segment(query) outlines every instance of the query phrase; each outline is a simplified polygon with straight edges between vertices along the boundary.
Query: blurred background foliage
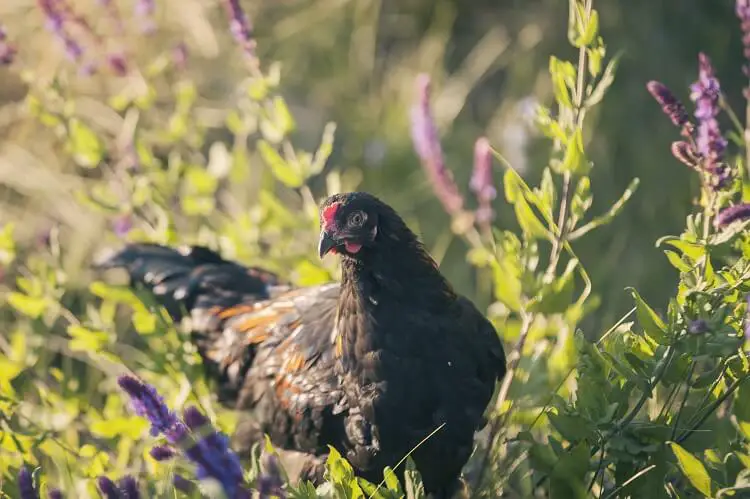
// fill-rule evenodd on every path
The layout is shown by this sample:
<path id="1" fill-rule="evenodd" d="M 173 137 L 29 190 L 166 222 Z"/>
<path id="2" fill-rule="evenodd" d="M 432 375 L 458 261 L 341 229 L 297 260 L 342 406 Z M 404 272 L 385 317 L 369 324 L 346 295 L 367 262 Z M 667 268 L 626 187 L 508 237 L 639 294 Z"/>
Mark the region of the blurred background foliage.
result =
<path id="1" fill-rule="evenodd" d="M 414 154 L 409 134 L 408 107 L 414 96 L 414 75 L 425 71 L 433 77 L 434 105 L 448 163 L 460 185 L 466 186 L 471 172 L 471 142 L 482 133 L 533 184 L 547 161 L 547 147 L 528 124 L 533 102 L 552 100 L 546 62 L 550 54 L 573 58 L 573 49 L 565 44 L 566 0 L 445 1 L 393 0 L 260 0 L 244 3 L 253 20 L 261 61 L 281 61 L 282 92 L 297 122 L 292 141 L 306 150 L 315 149 L 326 121 L 337 122 L 336 142 L 327 168 L 341 170 L 348 178 L 361 179 L 361 188 L 382 195 L 410 220 L 442 263 L 442 267 L 459 289 L 486 305 L 490 300 L 489 283 L 477 283 L 465 262 L 465 247 L 451 234 L 448 218 L 432 194 Z M 602 212 L 620 195 L 634 176 L 643 181 L 632 203 L 608 230 L 594 232 L 579 242 L 578 250 L 604 303 L 584 324 L 588 335 L 617 320 L 630 306 L 623 288 L 634 285 L 658 309 L 673 290 L 675 275 L 653 243 L 658 236 L 682 228 L 698 180 L 664 148 L 674 134 L 643 87 L 653 77 L 675 88 L 685 88 L 695 77 L 699 49 L 710 53 L 729 99 L 741 99 L 741 42 L 732 3 L 706 0 L 637 2 L 599 1 L 601 29 L 612 51 L 623 50 L 620 75 L 591 122 L 597 133 L 588 151 L 594 166 L 594 213 Z M 66 241 L 66 265 L 73 280 L 81 279 L 108 220 L 81 209 L 72 199 L 80 178 L 71 174 L 72 164 L 60 153 L 57 138 L 24 110 L 28 84 L 8 69 L 0 69 L 0 222 L 17 221 L 20 240 L 32 241 L 57 224 L 73 227 L 74 240 Z M 225 129 L 222 111 L 233 103 L 236 82 L 247 71 L 224 23 L 221 3 L 207 0 L 170 0 L 159 2 L 154 16 L 160 30 L 136 39 L 117 39 L 117 26 L 96 0 L 76 0 L 74 4 L 113 47 L 120 41 L 129 58 L 146 64 L 157 50 L 167 57 L 181 42 L 187 46 L 189 78 L 197 85 L 196 113 L 207 121 L 209 141 L 231 136 Z M 19 49 L 19 59 L 36 70 L 35 80 L 51 79 L 60 66 L 69 64 L 60 45 L 44 27 L 45 19 L 31 0 L 5 0 L 0 3 L 0 17 Z M 134 77 L 116 78 L 104 71 L 85 79 L 75 75 L 79 110 L 103 127 L 116 127 L 114 118 L 98 101 L 113 88 L 138 87 Z M 495 201 L 500 227 L 514 227 L 512 212 L 501 195 Z M 260 175 L 262 163 L 250 159 L 249 177 Z M 120 9 L 137 9 L 139 1 L 117 3 Z M 246 177 L 240 186 L 252 199 L 253 189 Z M 138 16 L 125 15 L 124 22 L 139 23 Z"/>

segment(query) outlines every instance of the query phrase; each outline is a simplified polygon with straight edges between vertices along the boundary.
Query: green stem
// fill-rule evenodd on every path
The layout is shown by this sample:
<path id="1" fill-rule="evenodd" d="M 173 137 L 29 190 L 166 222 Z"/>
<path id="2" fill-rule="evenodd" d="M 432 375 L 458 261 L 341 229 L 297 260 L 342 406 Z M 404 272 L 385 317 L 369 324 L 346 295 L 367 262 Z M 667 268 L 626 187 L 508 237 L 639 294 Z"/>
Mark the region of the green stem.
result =
<path id="1" fill-rule="evenodd" d="M 725 393 L 724 393 L 712 403 L 701 417 L 691 428 L 681 435 L 677 441 L 678 444 L 682 444 L 688 438 L 697 431 L 723 402 L 733 393 L 737 390 L 737 389 L 750 375 L 746 375 L 735 380 L 728 388 Z"/>

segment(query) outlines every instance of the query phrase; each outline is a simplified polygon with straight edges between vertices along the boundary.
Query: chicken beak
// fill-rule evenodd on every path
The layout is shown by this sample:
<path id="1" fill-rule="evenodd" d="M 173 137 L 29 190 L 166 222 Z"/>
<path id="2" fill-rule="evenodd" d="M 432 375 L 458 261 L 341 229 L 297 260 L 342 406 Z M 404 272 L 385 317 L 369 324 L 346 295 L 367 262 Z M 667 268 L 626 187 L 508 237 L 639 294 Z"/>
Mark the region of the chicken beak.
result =
<path id="1" fill-rule="evenodd" d="M 337 245 L 337 242 L 329 232 L 325 230 L 321 231 L 318 249 L 319 256 L 321 259 Z"/>

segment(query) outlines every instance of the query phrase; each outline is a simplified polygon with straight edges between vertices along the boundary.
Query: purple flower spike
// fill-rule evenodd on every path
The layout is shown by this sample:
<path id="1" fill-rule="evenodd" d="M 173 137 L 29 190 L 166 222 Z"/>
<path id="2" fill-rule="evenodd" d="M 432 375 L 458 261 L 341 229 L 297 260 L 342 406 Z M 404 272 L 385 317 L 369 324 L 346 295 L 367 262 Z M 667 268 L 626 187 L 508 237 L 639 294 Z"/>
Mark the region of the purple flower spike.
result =
<path id="1" fill-rule="evenodd" d="M 37 0 L 38 5 L 42 12 L 46 18 L 46 26 L 60 41 L 69 57 L 75 62 L 80 62 L 84 52 L 83 48 L 80 44 L 69 32 L 66 25 L 69 17 L 69 6 L 62 0 Z"/>
<path id="2" fill-rule="evenodd" d="M 16 53 L 16 49 L 7 39 L 7 35 L 4 28 L 0 23 L 0 65 L 10 65 L 14 61 Z"/>
<path id="3" fill-rule="evenodd" d="M 134 477 L 126 474 L 119 482 L 119 487 L 122 492 L 122 497 L 125 499 L 140 499 L 140 494 L 137 482 Z"/>
<path id="4" fill-rule="evenodd" d="M 675 126 L 683 128 L 687 127 L 692 128 L 690 123 L 688 114 L 684 106 L 665 85 L 657 81 L 650 81 L 647 85 L 647 89 L 661 107 L 663 112 L 668 116 Z"/>
<path id="5" fill-rule="evenodd" d="M 750 63 L 750 0 L 737 0 L 735 8 L 736 14 L 740 21 L 743 35 L 742 39 L 744 51 L 744 56 Z M 750 66 L 746 65 L 743 68 L 746 75 L 750 77 Z"/>
<path id="6" fill-rule="evenodd" d="M 39 499 L 39 495 L 37 490 L 34 487 L 32 476 L 28 470 L 25 466 L 20 469 L 18 476 L 18 486 L 21 499 Z"/>
<path id="7" fill-rule="evenodd" d="M 176 455 L 175 450 L 171 447 L 164 445 L 158 445 L 153 447 L 150 451 L 150 455 L 157 461 L 166 461 L 171 459 Z"/>
<path id="8" fill-rule="evenodd" d="M 257 480 L 257 488 L 260 498 L 266 498 L 274 496 L 285 499 L 287 495 L 283 489 L 283 482 L 277 456 L 272 453 L 266 453 L 265 451 L 261 457 L 261 473 Z"/>
<path id="9" fill-rule="evenodd" d="M 430 107 L 430 77 L 424 73 L 417 77 L 417 88 L 418 100 L 411 110 L 411 132 L 414 148 L 420 159 L 423 167 L 433 187 L 434 192 L 443 205 L 446 211 L 451 215 L 456 214 L 462 210 L 464 201 L 453 179 L 452 173 L 447 168 L 445 164 L 441 145 Z"/>
<path id="10" fill-rule="evenodd" d="M 163 433 L 168 436 L 173 433 L 175 428 L 181 426 L 182 424 L 174 413 L 168 409 L 163 400 L 154 387 L 145 383 L 133 376 L 123 375 L 118 378 L 118 385 L 131 397 L 131 404 L 135 412 L 140 416 L 148 418 L 151 423 L 151 435 L 156 437 L 159 433 Z M 183 430 L 182 435 L 186 434 Z"/>
<path id="11" fill-rule="evenodd" d="M 242 468 L 239 459 L 235 453 L 230 450 L 228 437 L 213 430 L 200 440 L 197 444 L 186 451 L 187 455 L 198 465 L 197 472 L 198 479 L 212 478 L 220 481 L 230 497 L 235 497 L 235 493 L 245 493 L 245 489 L 238 489 L 236 485 L 244 481 Z M 210 422 L 195 406 L 189 406 L 184 412 L 184 419 L 187 426 L 194 431 L 204 427 L 210 426 Z"/>
<path id="12" fill-rule="evenodd" d="M 125 214 L 117 217 L 112 222 L 112 227 L 114 232 L 118 237 L 122 238 L 126 237 L 128 233 L 132 230 L 133 224 L 132 218 L 129 214 Z"/>
<path id="13" fill-rule="evenodd" d="M 140 18 L 141 26 L 141 31 L 146 34 L 150 34 L 154 32 L 156 28 L 156 25 L 153 18 L 155 11 L 155 4 L 154 0 L 137 0 L 135 7 L 135 15 Z"/>
<path id="14" fill-rule="evenodd" d="M 711 172 L 722 162 L 727 142 L 722 136 L 716 117 L 719 113 L 720 84 L 714 73 L 710 60 L 705 54 L 699 53 L 699 78 L 691 87 L 691 100 L 696 103 L 695 117 L 699 120 L 696 142 L 698 151 L 704 159 L 704 168 Z"/>
<path id="15" fill-rule="evenodd" d="M 705 333 L 709 331 L 709 327 L 707 322 L 703 319 L 698 319 L 691 322 L 688 327 L 688 332 L 691 334 L 701 334 Z"/>
<path id="16" fill-rule="evenodd" d="M 209 422 L 208 418 L 204 415 L 194 406 L 190 406 L 185 409 L 183 414 L 183 418 L 186 424 L 191 430 L 196 431 L 201 427 L 210 423 Z"/>
<path id="17" fill-rule="evenodd" d="M 210 430 L 196 442 L 188 436 L 190 431 L 187 425 L 169 410 L 155 388 L 130 375 L 123 375 L 118 378 L 118 384 L 130 396 L 132 405 L 136 413 L 149 419 L 152 425 L 151 432 L 154 436 L 162 432 L 172 444 L 179 445 L 190 460 L 197 465 L 197 475 L 199 479 L 211 478 L 219 482 L 227 496 L 234 499 L 250 498 L 249 491 L 243 487 L 244 478 L 239 458 L 229 447 L 229 439 L 211 428 L 209 420 L 194 407 L 186 408 L 185 419 L 192 429 L 208 426 Z"/>
<path id="18" fill-rule="evenodd" d="M 97 478 L 97 485 L 101 492 L 103 496 L 107 499 L 121 499 L 122 495 L 115 484 L 112 480 L 105 476 L 101 476 Z"/>
<path id="19" fill-rule="evenodd" d="M 742 203 L 721 210 L 714 221 L 715 226 L 719 227 L 723 227 L 730 224 L 735 221 L 750 219 L 750 203 Z"/>
<path id="20" fill-rule="evenodd" d="M 697 170 L 699 169 L 699 165 L 701 158 L 691 143 L 684 141 L 678 141 L 672 143 L 671 150 L 674 157 L 688 166 Z"/>
<path id="21" fill-rule="evenodd" d="M 478 222 L 484 224 L 490 223 L 494 216 L 494 212 L 490 203 L 495 199 L 497 192 L 493 183 L 491 150 L 489 142 L 486 137 L 481 137 L 475 143 L 473 172 L 470 182 L 470 188 L 475 195 L 479 203 L 476 216 Z"/>
<path id="22" fill-rule="evenodd" d="M 64 497 L 62 493 L 59 489 L 55 488 L 50 488 L 48 491 L 47 495 L 48 499 L 64 499 Z"/>
<path id="23" fill-rule="evenodd" d="M 255 55 L 256 43 L 253 36 L 253 27 L 248 17 L 240 4 L 240 0 L 225 0 L 225 5 L 229 16 L 230 26 L 230 30 L 233 36 L 248 57 L 253 60 L 257 57 Z"/>
<path id="24" fill-rule="evenodd" d="M 176 489 L 181 491 L 187 494 L 191 494 L 196 488 L 194 483 L 180 475 L 176 474 L 173 477 L 173 484 Z"/>

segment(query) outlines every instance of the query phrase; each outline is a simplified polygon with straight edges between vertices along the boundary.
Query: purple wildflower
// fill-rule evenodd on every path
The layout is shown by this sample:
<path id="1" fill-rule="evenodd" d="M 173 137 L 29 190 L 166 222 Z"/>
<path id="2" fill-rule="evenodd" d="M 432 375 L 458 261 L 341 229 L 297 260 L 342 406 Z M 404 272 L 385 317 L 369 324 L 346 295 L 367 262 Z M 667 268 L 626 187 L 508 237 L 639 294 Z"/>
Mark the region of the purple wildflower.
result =
<path id="1" fill-rule="evenodd" d="M 136 413 L 149 419 L 152 425 L 151 432 L 154 436 L 162 432 L 169 442 L 180 446 L 184 451 L 186 456 L 197 465 L 197 475 L 199 479 L 212 478 L 220 483 L 228 497 L 242 499 L 250 497 L 249 491 L 242 486 L 244 479 L 241 465 L 238 457 L 229 447 L 229 439 L 211 427 L 207 418 L 194 407 L 187 408 L 185 412 L 185 423 L 169 410 L 155 388 L 130 375 L 123 375 L 118 378 L 118 384 L 131 398 L 131 403 Z M 189 428 L 195 430 L 205 426 L 209 427 L 200 432 L 201 437 L 196 443 L 189 437 Z"/>
<path id="2" fill-rule="evenodd" d="M 225 4 L 230 20 L 230 30 L 233 36 L 242 48 L 245 53 L 251 60 L 255 60 L 255 56 L 256 42 L 253 36 L 253 27 L 248 17 L 240 4 L 240 0 L 225 0 Z"/>
<path id="3" fill-rule="evenodd" d="M 172 447 L 165 445 L 157 445 L 150 450 L 150 454 L 155 460 L 160 461 L 165 461 L 170 459 L 175 456 L 175 451 Z"/>
<path id="4" fill-rule="evenodd" d="M 183 42 L 179 42 L 174 48 L 172 52 L 172 57 L 173 63 L 175 67 L 178 71 L 184 71 L 187 65 L 188 51 L 187 45 Z"/>
<path id="5" fill-rule="evenodd" d="M 742 39 L 744 51 L 744 56 L 750 63 L 750 0 L 736 0 L 735 11 L 737 16 L 740 20 L 743 37 Z M 746 65 L 742 68 L 746 75 L 750 77 L 750 66 Z"/>
<path id="6" fill-rule="evenodd" d="M 190 406 L 185 409 L 183 414 L 183 418 L 186 424 L 191 430 L 196 431 L 205 425 L 209 424 L 208 418 L 204 415 L 194 406 Z"/>
<path id="7" fill-rule="evenodd" d="M 173 484 L 176 489 L 181 491 L 187 494 L 191 494 L 195 489 L 195 484 L 191 481 L 176 473 L 173 477 Z"/>
<path id="8" fill-rule="evenodd" d="M 101 492 L 103 496 L 107 499 L 121 499 L 121 494 L 114 482 L 106 476 L 99 476 L 97 479 L 97 485 Z"/>
<path id="9" fill-rule="evenodd" d="M 688 332 L 692 334 L 701 334 L 705 333 L 709 331 L 709 327 L 707 322 L 703 319 L 698 319 L 691 322 L 688 326 Z"/>
<path id="10" fill-rule="evenodd" d="M 121 238 L 125 238 L 132 228 L 133 227 L 132 218 L 129 214 L 125 214 L 118 217 L 113 220 L 112 225 L 114 234 Z"/>
<path id="11" fill-rule="evenodd" d="M 220 482 L 231 498 L 235 493 L 240 492 L 236 486 L 244 480 L 241 464 L 236 454 L 230 450 L 228 438 L 210 427 L 210 421 L 195 406 L 189 406 L 183 413 L 185 423 L 191 430 L 205 435 L 196 445 L 187 449 L 186 453 L 197 465 L 197 475 L 198 479 L 213 478 Z"/>
<path id="12" fill-rule="evenodd" d="M 730 224 L 735 221 L 742 220 L 742 221 L 750 219 L 750 203 L 743 203 L 725 208 L 719 212 L 714 222 L 715 227 L 723 227 Z"/>
<path id="13" fill-rule="evenodd" d="M 154 387 L 133 376 L 123 375 L 118 378 L 118 385 L 131 397 L 131 404 L 135 412 L 140 416 L 148 418 L 152 426 L 150 432 L 153 437 L 163 432 L 168 437 L 175 433 L 175 429 L 182 425 L 182 424 L 174 413 L 167 408 L 162 397 L 158 393 Z M 184 430 L 179 435 L 185 435 Z"/>
<path id="14" fill-rule="evenodd" d="M 260 498 L 263 499 L 274 496 L 284 499 L 286 495 L 283 489 L 283 482 L 277 456 L 275 454 L 264 452 L 261 458 L 261 472 L 258 478 L 256 487 Z"/>
<path id="15" fill-rule="evenodd" d="M 81 45 L 69 32 L 66 26 L 66 21 L 69 16 L 69 7 L 65 4 L 64 0 L 37 0 L 38 5 L 47 19 L 46 24 L 47 28 L 55 34 L 62 43 L 68 56 L 75 62 L 80 62 L 84 51 Z"/>
<path id="16" fill-rule="evenodd" d="M 647 83 L 647 89 L 658 103 L 661 107 L 663 112 L 670 118 L 674 125 L 683 129 L 683 134 L 688 135 L 694 126 L 690 123 L 688 114 L 684 106 L 666 86 L 660 82 L 656 81 L 651 81 Z"/>
<path id="17" fill-rule="evenodd" d="M 475 142 L 474 159 L 474 166 L 472 176 L 470 182 L 470 188 L 475 195 L 479 203 L 476 215 L 478 223 L 488 224 L 493 218 L 494 214 L 490 203 L 495 199 L 497 192 L 493 184 L 492 167 L 491 150 L 489 142 L 486 137 L 481 137 Z"/>
<path id="18" fill-rule="evenodd" d="M 423 167 L 433 186 L 434 192 L 448 213 L 452 215 L 456 214 L 462 210 L 464 201 L 453 179 L 452 173 L 446 167 L 439 138 L 430 107 L 430 77 L 424 73 L 417 77 L 417 86 L 418 100 L 411 110 L 411 131 L 414 148 L 420 159 Z"/>
<path id="19" fill-rule="evenodd" d="M 134 10 L 137 17 L 141 18 L 141 27 L 143 33 L 150 34 L 156 30 L 156 25 L 153 18 L 155 11 L 155 4 L 154 0 L 137 0 Z"/>
<path id="20" fill-rule="evenodd" d="M 119 487 L 122 492 L 122 496 L 126 499 L 140 499 L 140 494 L 137 482 L 135 478 L 129 475 L 125 475 L 119 482 Z"/>
<path id="21" fill-rule="evenodd" d="M 20 469 L 18 476 L 18 486 L 21 499 L 39 499 L 39 495 L 37 491 L 34 486 L 32 476 L 28 470 L 25 466 Z"/>
<path id="22" fill-rule="evenodd" d="M 55 488 L 50 488 L 48 491 L 47 495 L 48 499 L 64 499 L 64 497 L 62 493 L 59 489 Z"/>
<path id="23" fill-rule="evenodd" d="M 699 165 L 701 158 L 691 143 L 683 141 L 672 142 L 671 151 L 674 157 L 688 166 L 697 170 L 699 169 Z"/>
<path id="24" fill-rule="evenodd" d="M 714 73 L 710 60 L 705 54 L 699 53 L 699 78 L 691 87 L 691 100 L 696 103 L 695 116 L 699 121 L 696 140 L 697 150 L 704 159 L 704 168 L 712 173 L 722 161 L 727 142 L 722 136 L 716 117 L 719 113 L 720 84 Z"/>
<path id="25" fill-rule="evenodd" d="M 128 67 L 126 58 L 123 53 L 118 52 L 109 54 L 107 58 L 108 64 L 114 73 L 119 76 L 125 76 L 128 72 Z"/>
<path id="26" fill-rule="evenodd" d="M 7 39 L 7 34 L 3 26 L 0 24 L 0 65 L 8 65 L 12 63 L 14 59 L 16 54 L 16 50 L 15 46 L 10 43 Z"/>

